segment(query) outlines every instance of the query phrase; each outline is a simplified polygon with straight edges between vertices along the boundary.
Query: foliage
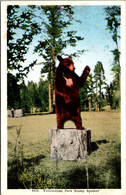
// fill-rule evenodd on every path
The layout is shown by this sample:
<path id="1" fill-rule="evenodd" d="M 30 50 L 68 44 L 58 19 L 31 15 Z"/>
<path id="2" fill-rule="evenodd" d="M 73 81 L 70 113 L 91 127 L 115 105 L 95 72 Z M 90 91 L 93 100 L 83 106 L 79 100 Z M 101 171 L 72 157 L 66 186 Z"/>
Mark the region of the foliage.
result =
<path id="1" fill-rule="evenodd" d="M 71 25 L 72 25 L 72 21 L 74 20 L 73 16 L 74 14 L 73 7 L 69 5 L 64 5 L 66 6 L 60 5 L 56 5 L 58 6 L 29 6 L 29 7 L 32 11 L 34 17 L 36 18 L 38 17 L 40 20 L 41 31 L 40 34 L 42 37 L 38 42 L 37 46 L 35 46 L 34 52 L 38 53 L 43 59 L 44 60 L 43 67 L 41 70 L 41 73 L 48 73 L 48 79 L 51 85 L 52 92 L 54 89 L 54 81 L 56 68 L 55 63 L 55 57 L 59 54 L 63 54 L 63 49 L 67 47 L 68 45 L 72 47 L 76 46 L 77 42 L 82 40 L 84 39 L 80 36 L 76 35 L 77 31 L 74 30 L 68 31 L 67 27 Z M 78 51 L 72 54 L 69 55 L 74 56 L 75 56 L 84 52 L 84 50 L 82 51 Z M 39 16 L 37 16 L 36 9 L 37 10 L 39 10 Z M 53 112 L 55 112 L 55 105 L 53 104 Z M 54 103 L 54 94 L 53 96 L 53 101 Z M 44 19 L 42 17 L 43 15 Z M 49 102 L 51 102 L 50 99 Z M 51 97 L 50 95 L 49 98 Z"/>
<path id="2" fill-rule="evenodd" d="M 102 62 L 98 61 L 95 66 L 94 71 L 94 77 L 90 72 L 89 76 L 88 76 L 83 88 L 80 89 L 80 98 L 81 110 L 85 110 L 84 106 L 86 106 L 86 109 L 95 110 L 97 111 L 96 104 L 100 105 L 99 106 L 99 109 L 102 109 L 102 107 L 108 104 L 110 99 L 106 98 L 105 93 L 106 88 L 105 75 L 104 66 L 103 68 Z M 89 107 L 89 98 L 90 100 L 91 108 L 87 108 Z"/>
<path id="3" fill-rule="evenodd" d="M 106 13 L 107 17 L 105 18 L 107 21 L 107 27 L 106 29 L 110 31 L 111 34 L 112 32 L 112 38 L 116 45 L 116 48 L 110 52 L 114 53 L 113 54 L 114 58 L 112 70 L 114 74 L 114 79 L 115 79 L 117 83 L 117 87 L 119 91 L 120 85 L 120 55 L 119 46 L 120 34 L 119 36 L 120 30 L 120 15 L 121 13 L 120 6 L 111 6 L 113 7 L 109 7 L 105 8 Z"/>
<path id="4" fill-rule="evenodd" d="M 37 5 L 35 6 L 8 6 L 7 13 L 7 39 L 8 71 L 12 71 L 13 74 L 16 70 L 16 74 L 17 82 L 23 80 L 30 70 L 36 63 L 37 60 L 35 60 L 29 65 L 24 67 L 25 56 L 28 52 L 30 45 L 37 34 L 38 39 L 37 44 L 34 49 L 34 52 L 40 55 L 44 60 L 43 64 L 42 73 L 48 73 L 48 78 L 52 85 L 52 90 L 54 85 L 54 79 L 56 67 L 55 66 L 55 56 L 62 52 L 64 48 L 68 45 L 75 47 L 78 41 L 83 40 L 83 38 L 75 34 L 78 32 L 74 30 L 72 31 L 67 31 L 67 26 L 72 25 L 72 21 L 74 20 L 73 16 L 74 12 L 72 7 L 68 5 L 69 6 L 41 6 Z M 76 56 L 76 54 L 80 54 L 84 52 L 79 50 L 71 55 Z M 38 103 L 35 99 L 36 102 L 31 104 L 40 105 L 41 100 L 38 100 Z M 28 106 L 25 106 L 25 109 L 28 110 Z M 29 96 L 29 101 L 32 101 L 30 97 Z"/>
<path id="5" fill-rule="evenodd" d="M 32 21 L 31 13 L 29 11 L 23 10 L 20 9 L 20 6 L 15 6 L 9 5 L 7 8 L 7 63 L 8 71 L 12 71 L 15 70 L 16 72 L 16 78 L 19 80 L 24 78 L 28 73 L 30 69 L 36 62 L 37 61 L 32 62 L 32 63 L 25 67 L 23 67 L 23 63 L 25 62 L 25 55 L 28 52 L 31 41 L 32 43 L 33 37 L 33 36 L 39 32 L 39 27 L 36 23 Z"/>
<path id="6" fill-rule="evenodd" d="M 26 59 L 25 56 L 27 53 L 29 49 L 30 44 L 33 40 L 33 36 L 39 32 L 39 27 L 36 23 L 32 21 L 31 13 L 26 11 L 25 9 L 20 10 L 20 6 L 16 6 L 9 5 L 7 8 L 7 60 L 8 80 L 8 106 L 10 109 L 13 108 L 15 109 L 20 108 L 20 98 L 21 100 L 20 93 L 20 87 L 18 83 L 19 81 L 23 81 L 25 77 L 36 62 L 36 60 L 27 66 L 24 67 L 24 63 Z"/>
<path id="7" fill-rule="evenodd" d="M 106 90 L 106 96 L 109 103 L 110 103 L 111 109 L 119 109 L 120 107 L 120 103 L 121 97 L 120 96 L 120 92 L 121 91 L 117 90 L 117 85 L 114 81 L 109 84 L 111 85 L 107 85 Z"/>
<path id="8" fill-rule="evenodd" d="M 20 140 L 21 132 L 21 126 L 17 127 L 16 128 L 16 133 L 15 142 L 13 148 L 13 158 L 12 160 L 8 162 L 8 188 L 12 187 L 13 190 L 13 186 L 18 186 L 23 187 L 23 186 L 19 180 L 19 175 L 20 175 L 22 171 L 24 171 L 23 163 L 24 157 L 23 149 L 23 145 Z M 13 181 L 12 183 L 11 185 L 11 181 Z"/>
<path id="9" fill-rule="evenodd" d="M 23 82 L 21 89 L 20 88 L 21 103 L 21 107 L 24 111 L 25 112 L 33 112 L 33 108 L 36 108 L 36 112 L 38 108 L 39 110 L 39 112 L 43 112 L 48 111 L 48 81 L 43 81 L 42 78 L 38 84 L 34 84 L 33 81 L 29 82 L 27 87 Z"/>
<path id="10" fill-rule="evenodd" d="M 111 34 L 112 32 L 112 38 L 116 45 L 116 48 L 110 52 L 114 53 L 113 54 L 114 58 L 112 66 L 112 71 L 114 75 L 114 79 L 110 84 L 107 89 L 108 98 L 112 109 L 115 109 L 120 107 L 120 73 L 121 69 L 120 64 L 120 55 L 119 46 L 120 34 L 119 36 L 120 30 L 120 15 L 121 13 L 120 6 L 111 6 L 113 7 L 109 7 L 105 8 L 106 13 L 107 17 L 105 18 L 107 21 L 107 27 L 106 29 L 110 31 Z"/>
<path id="11" fill-rule="evenodd" d="M 31 106 L 30 101 L 30 97 L 28 92 L 28 88 L 25 84 L 24 82 L 23 82 L 20 87 L 20 97 L 21 99 L 20 108 L 23 109 L 23 112 L 26 113 L 30 112 Z"/>
<path id="12" fill-rule="evenodd" d="M 50 189 L 55 188 L 57 187 L 56 182 L 56 181 L 49 178 L 49 176 L 47 176 L 39 172 L 37 172 L 33 171 L 32 173 L 26 170 L 26 172 L 23 172 L 20 178 L 20 180 L 23 184 L 25 189 Z"/>
<path id="13" fill-rule="evenodd" d="M 52 173 L 48 171 L 46 173 L 43 171 L 44 167 L 44 163 L 41 164 L 43 167 L 41 171 L 37 170 L 34 165 L 27 167 L 29 165 L 25 164 L 22 167 L 19 163 L 18 166 L 18 171 L 16 175 L 17 179 L 16 183 L 12 183 L 13 178 L 15 173 L 11 171 L 13 166 L 11 168 L 8 177 L 9 175 L 9 189 L 20 189 L 18 188 L 25 189 L 100 189 L 98 188 L 107 189 L 118 189 L 121 187 L 120 183 L 121 179 L 120 170 L 120 154 L 119 156 L 120 150 L 120 146 L 116 145 L 114 149 L 111 157 L 105 162 L 101 164 L 101 166 L 92 165 L 89 163 L 83 162 L 83 165 L 79 164 L 77 166 L 77 162 L 70 162 L 68 168 L 66 165 L 66 171 L 61 172 L 57 171 Z M 102 156 L 102 151 L 101 154 L 100 153 L 100 149 L 97 153 L 98 157 L 100 155 Z M 112 146 L 111 144 L 109 147 L 107 145 L 108 150 L 111 150 Z M 60 165 L 59 161 L 58 163 L 58 167 Z M 88 178 L 87 175 L 87 170 L 88 172 Z M 54 164 L 53 167 L 54 169 Z M 11 181 L 10 178 L 12 179 Z"/>
<path id="14" fill-rule="evenodd" d="M 80 98 L 80 103 L 81 111 L 85 110 L 84 109 L 84 105 L 86 104 L 88 108 L 87 101 L 87 97 L 88 99 L 87 92 L 87 86 L 88 88 L 87 83 L 86 81 L 84 87 L 80 88 L 79 92 Z"/>
<path id="15" fill-rule="evenodd" d="M 55 72 L 55 64 L 51 64 L 57 54 L 62 52 L 63 48 L 66 48 L 68 44 L 73 47 L 77 46 L 76 45 L 77 41 L 83 40 L 82 37 L 76 35 L 77 31 L 70 31 L 64 30 L 70 25 L 72 25 L 72 20 L 74 20 L 73 16 L 74 12 L 72 7 L 68 5 L 68 6 L 29 6 L 11 6 L 11 5 L 7 7 L 7 42 L 8 70 L 17 70 L 16 75 L 18 79 L 22 78 L 27 75 L 30 69 L 36 62 L 36 60 L 24 68 L 22 64 L 25 62 L 25 54 L 27 54 L 29 47 L 32 42 L 35 35 L 39 35 L 38 42 L 34 50 L 36 52 L 41 56 L 42 56 L 45 62 L 42 72 L 48 72 L 51 77 L 51 71 Z M 74 56 L 78 53 L 82 53 L 84 51 L 78 51 L 71 55 L 75 55 Z"/>
<path id="16" fill-rule="evenodd" d="M 103 67 L 102 62 L 98 61 L 96 65 L 95 64 L 94 72 L 94 76 L 95 92 L 95 103 L 96 101 L 99 105 L 99 108 L 100 110 L 103 105 L 102 104 L 102 100 L 104 96 L 103 95 L 103 91 L 102 93 L 103 87 L 104 87 L 106 83 L 105 82 L 105 72 Z"/>
<path id="17" fill-rule="evenodd" d="M 107 21 L 107 27 L 106 29 L 110 31 L 113 35 L 112 36 L 113 40 L 117 45 L 118 43 L 117 39 L 121 37 L 118 35 L 118 29 L 120 26 L 120 12 L 121 14 L 120 10 L 120 6 L 113 6 L 105 8 L 106 13 L 107 17 L 105 18 Z"/>
<path id="18" fill-rule="evenodd" d="M 76 30 L 69 31 L 68 28 L 74 22 L 72 21 L 81 22 L 74 19 L 74 12 L 72 6 L 62 6 L 64 5 L 56 6 L 41 6 L 39 5 L 33 6 L 7 6 L 7 47 L 8 57 L 7 61 L 8 69 L 8 108 L 12 109 L 22 108 L 26 112 L 30 112 L 34 108 L 39 111 L 47 111 L 49 107 L 48 102 L 49 95 L 48 94 L 48 82 L 51 82 L 52 95 L 53 97 L 53 90 L 55 70 L 56 70 L 55 63 L 55 57 L 59 54 L 63 54 L 64 49 L 68 46 L 75 47 L 79 40 L 80 42 L 84 38 L 79 36 Z M 102 62 L 98 61 L 95 67 L 94 72 L 94 77 L 90 74 L 86 82 L 84 87 L 80 89 L 80 96 L 81 110 L 84 110 L 84 105 L 88 105 L 88 99 L 90 96 L 91 100 L 92 110 L 97 103 L 100 108 L 108 103 L 112 109 L 119 108 L 120 104 L 120 58 L 119 43 L 120 35 L 119 37 L 120 25 L 120 6 L 113 6 L 105 8 L 106 13 L 107 29 L 112 34 L 112 38 L 116 45 L 115 49 L 111 51 L 114 57 L 112 70 L 114 75 L 114 79 L 110 85 L 106 86 L 103 66 Z M 44 61 L 43 66 L 41 73 L 48 73 L 48 80 L 49 81 L 44 81 L 41 79 L 38 85 L 30 81 L 26 87 L 24 83 L 24 78 L 36 62 L 36 60 L 24 68 L 25 56 L 27 53 L 32 42 L 36 35 L 38 36 L 34 50 L 34 52 L 39 54 Z M 77 51 L 74 53 L 68 53 L 75 57 L 79 54 L 84 53 L 84 49 L 83 51 Z M 22 79 L 22 83 L 20 85 L 18 84 Z M 15 77 L 12 73 L 14 74 L 15 71 Z"/>
<path id="19" fill-rule="evenodd" d="M 8 108 L 13 109 L 11 108 L 16 109 L 20 108 L 20 100 L 21 102 L 20 96 L 20 92 L 19 94 L 20 90 L 20 87 L 17 83 L 17 78 L 10 73 L 8 73 L 7 76 L 8 81 L 7 90 L 8 107 Z"/>
<path id="20" fill-rule="evenodd" d="M 72 25 L 72 21 L 74 20 L 73 16 L 74 14 L 73 7 L 68 5 L 69 6 L 58 5 L 60 6 L 38 6 L 32 7 L 34 6 L 29 6 L 34 14 L 35 18 L 36 16 L 36 10 L 39 10 L 40 12 L 41 26 L 42 26 L 41 31 L 42 39 L 40 40 L 39 41 L 37 46 L 36 46 L 34 51 L 38 53 L 39 55 L 43 57 L 44 61 L 44 66 L 42 69 L 42 73 L 49 73 L 49 79 L 54 79 L 55 69 L 55 56 L 56 56 L 60 53 L 62 53 L 63 49 L 67 47 L 69 45 L 73 47 L 75 47 L 77 43 L 77 41 L 83 40 L 83 38 L 79 36 L 76 35 L 77 31 L 73 30 L 74 31 L 68 31 L 67 28 L 68 26 Z M 79 53 L 81 53 L 84 51 L 77 51 L 77 52 L 70 55 L 74 56 Z M 42 14 L 45 18 L 45 20 L 42 19 Z"/>
<path id="21" fill-rule="evenodd" d="M 88 109 L 88 98 L 91 97 L 91 104 L 93 104 L 93 96 L 94 92 L 93 91 L 94 87 L 93 89 L 94 84 L 92 74 L 90 73 L 87 78 L 85 82 L 83 87 L 81 88 L 79 92 L 80 96 L 80 103 L 81 109 L 82 111 L 86 109 L 84 108 Z"/>
<path id="22" fill-rule="evenodd" d="M 86 110 L 96 110 L 96 104 L 100 105 L 99 106 L 99 109 L 102 109 L 102 107 L 110 103 L 106 101 L 110 100 L 106 98 L 105 93 L 106 86 L 105 77 L 105 72 L 102 64 L 99 60 L 95 66 L 94 71 L 94 77 L 90 72 L 89 76 L 88 76 L 83 88 L 80 89 L 80 98 L 81 110 L 85 110 L 86 107 Z M 89 100 L 91 105 L 91 108 L 89 108 L 89 107 Z"/>
<path id="23" fill-rule="evenodd" d="M 46 111 L 48 111 L 48 105 L 49 107 L 48 103 L 47 99 L 48 101 L 48 81 L 43 81 L 45 80 L 41 79 L 38 84 L 37 86 L 37 90 L 39 102 L 39 104 L 37 100 L 36 102 L 36 105 L 39 109 L 40 107 L 40 110 L 41 112 Z"/>

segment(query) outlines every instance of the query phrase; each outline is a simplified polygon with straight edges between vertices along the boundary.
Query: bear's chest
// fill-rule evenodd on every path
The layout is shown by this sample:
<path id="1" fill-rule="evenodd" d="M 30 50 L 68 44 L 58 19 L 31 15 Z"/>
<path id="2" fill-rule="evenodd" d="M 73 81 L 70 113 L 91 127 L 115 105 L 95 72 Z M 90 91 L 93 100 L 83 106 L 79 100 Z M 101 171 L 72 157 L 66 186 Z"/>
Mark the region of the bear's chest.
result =
<path id="1" fill-rule="evenodd" d="M 73 74 L 67 73 L 69 74 L 64 74 L 63 79 L 64 77 L 64 85 L 63 89 L 64 87 L 64 92 L 67 94 L 73 94 L 73 98 L 75 96 L 78 96 L 79 91 L 78 93 L 78 89 L 77 85 L 78 87 L 76 79 Z"/>
<path id="2" fill-rule="evenodd" d="M 77 83 L 76 79 L 72 73 L 63 73 L 63 77 L 65 82 L 64 83 L 66 87 L 67 88 L 72 89 L 76 89 L 77 87 Z"/>

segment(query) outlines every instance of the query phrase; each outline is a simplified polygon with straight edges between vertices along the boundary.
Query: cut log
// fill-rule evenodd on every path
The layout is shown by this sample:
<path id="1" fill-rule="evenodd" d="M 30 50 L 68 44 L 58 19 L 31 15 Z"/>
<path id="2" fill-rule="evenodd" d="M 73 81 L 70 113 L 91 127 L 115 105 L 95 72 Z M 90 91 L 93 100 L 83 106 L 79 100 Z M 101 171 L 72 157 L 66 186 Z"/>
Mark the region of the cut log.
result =
<path id="1" fill-rule="evenodd" d="M 73 161 L 81 159 L 86 159 L 87 157 L 90 153 L 91 149 L 91 130 L 78 130 L 74 128 L 70 128 L 60 129 L 53 128 L 49 130 L 50 149 L 50 156 L 51 160 L 68 160 Z"/>
<path id="2" fill-rule="evenodd" d="M 18 109 L 14 111 L 14 117 L 22 117 L 23 115 L 23 110 L 22 109 Z"/>
<path id="3" fill-rule="evenodd" d="M 7 116 L 9 117 L 13 117 L 13 112 L 15 111 L 11 110 L 7 110 Z"/>

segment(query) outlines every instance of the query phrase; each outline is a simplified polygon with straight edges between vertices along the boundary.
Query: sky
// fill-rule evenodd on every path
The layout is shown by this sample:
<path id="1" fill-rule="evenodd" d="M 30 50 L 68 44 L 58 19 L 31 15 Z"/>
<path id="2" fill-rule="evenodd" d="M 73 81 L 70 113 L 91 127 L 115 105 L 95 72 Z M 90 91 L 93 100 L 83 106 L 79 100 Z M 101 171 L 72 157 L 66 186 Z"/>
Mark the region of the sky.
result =
<path id="1" fill-rule="evenodd" d="M 75 52 L 79 49 L 80 50 L 88 50 L 85 52 L 79 57 L 73 59 L 75 66 L 75 72 L 80 76 L 85 66 L 87 65 L 91 68 L 91 72 L 93 75 L 93 71 L 95 66 L 98 61 L 102 62 L 105 72 L 106 81 L 108 84 L 112 81 L 113 77 L 111 69 L 112 69 L 113 57 L 111 50 L 113 50 L 117 47 L 112 39 L 112 34 L 107 30 L 105 30 L 107 26 L 107 22 L 105 19 L 106 15 L 105 14 L 105 10 L 103 9 L 107 6 L 99 5 L 84 5 L 82 6 L 74 6 L 74 10 L 75 14 L 74 16 L 76 20 L 81 20 L 82 23 L 78 23 L 74 21 L 72 25 L 67 29 L 70 30 L 77 30 L 77 35 L 84 37 L 84 40 L 80 41 L 78 41 L 77 46 L 73 48 L 69 47 L 65 49 L 65 53 L 70 54 L 71 52 Z M 30 69 L 30 71 L 27 78 L 25 78 L 25 82 L 27 85 L 29 81 L 32 81 L 38 83 L 40 79 L 41 75 L 40 73 L 41 71 L 42 65 L 35 65 L 31 71 Z M 41 62 L 43 61 L 42 57 L 37 56 L 37 54 L 33 55 L 33 47 L 35 43 L 36 45 L 37 40 L 37 36 L 31 47 L 29 52 L 26 56 L 27 60 L 26 59 L 25 65 L 26 65 L 30 64 L 33 60 L 37 58 L 37 63 Z M 56 59 L 56 66 L 58 66 L 58 62 Z"/>

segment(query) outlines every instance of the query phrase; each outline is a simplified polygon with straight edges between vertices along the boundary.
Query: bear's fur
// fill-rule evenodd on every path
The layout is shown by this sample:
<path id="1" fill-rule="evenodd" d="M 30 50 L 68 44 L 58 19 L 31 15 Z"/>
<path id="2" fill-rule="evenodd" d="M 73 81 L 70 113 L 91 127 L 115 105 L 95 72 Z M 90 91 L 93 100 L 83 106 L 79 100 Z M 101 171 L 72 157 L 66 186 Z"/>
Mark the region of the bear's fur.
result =
<path id="1" fill-rule="evenodd" d="M 63 129 L 64 127 L 64 123 L 69 120 L 73 121 L 75 123 L 76 127 L 76 129 L 84 129 L 82 125 L 82 122 L 80 114 L 80 107 L 79 88 L 81 88 L 83 86 L 90 71 L 90 69 L 87 65 L 85 68 L 80 78 L 74 71 L 74 67 L 71 72 L 70 67 L 72 63 L 73 68 L 74 66 L 74 64 L 71 57 L 65 58 L 64 59 L 60 56 L 57 56 L 57 57 L 59 61 L 59 65 L 56 71 L 55 78 L 55 103 L 57 122 L 57 128 L 59 129 Z"/>

